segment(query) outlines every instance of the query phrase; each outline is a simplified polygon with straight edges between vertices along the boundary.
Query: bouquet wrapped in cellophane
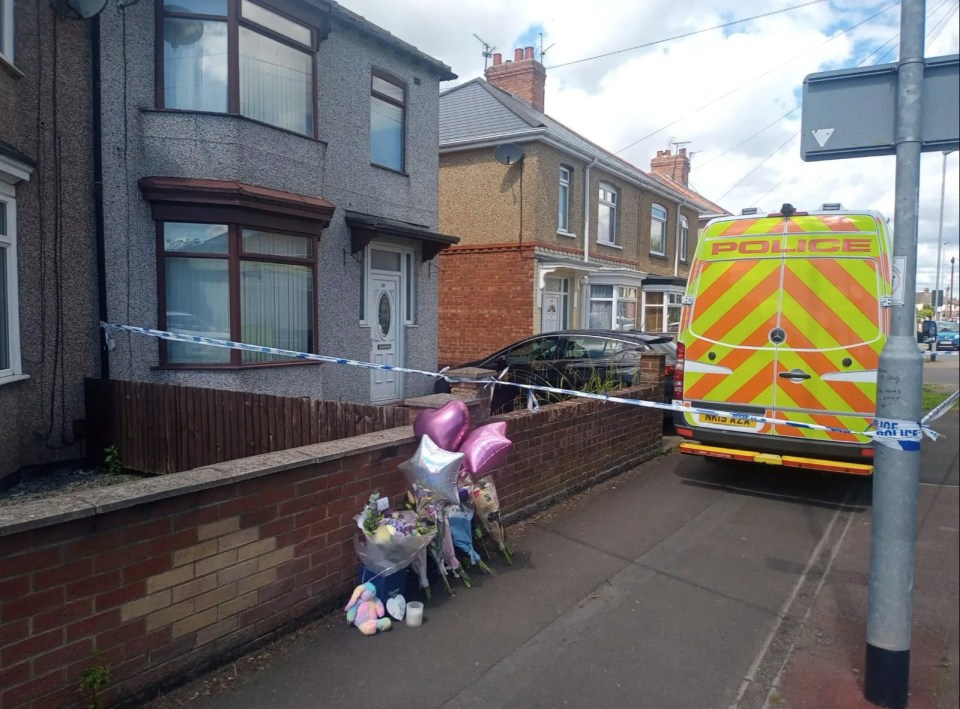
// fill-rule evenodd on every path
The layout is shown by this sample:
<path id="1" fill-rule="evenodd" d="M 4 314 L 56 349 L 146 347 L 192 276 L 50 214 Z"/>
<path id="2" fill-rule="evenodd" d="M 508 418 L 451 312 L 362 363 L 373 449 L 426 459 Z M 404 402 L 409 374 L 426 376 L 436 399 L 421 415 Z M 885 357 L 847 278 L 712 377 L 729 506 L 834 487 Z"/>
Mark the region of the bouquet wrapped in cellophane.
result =
<path id="1" fill-rule="evenodd" d="M 409 567 L 420 551 L 425 549 L 435 537 L 437 531 L 424 525 L 413 510 L 382 511 L 378 509 L 379 492 L 375 492 L 371 496 L 363 512 L 355 517 L 361 533 L 354 536 L 354 544 L 358 557 L 365 568 L 377 575 L 389 575 Z"/>

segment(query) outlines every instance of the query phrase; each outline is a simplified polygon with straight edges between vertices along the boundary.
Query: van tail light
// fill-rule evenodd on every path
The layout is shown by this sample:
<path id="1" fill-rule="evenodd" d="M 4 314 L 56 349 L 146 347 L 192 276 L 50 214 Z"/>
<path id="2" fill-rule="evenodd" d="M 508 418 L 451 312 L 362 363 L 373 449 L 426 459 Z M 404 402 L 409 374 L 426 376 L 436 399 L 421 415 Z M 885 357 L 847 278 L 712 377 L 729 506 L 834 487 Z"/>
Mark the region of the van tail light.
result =
<path id="1" fill-rule="evenodd" d="M 673 395 L 674 399 L 681 400 L 684 398 L 683 391 L 683 378 L 685 355 L 685 346 L 681 343 L 677 343 L 676 363 L 674 367 L 673 375 L 674 379 L 674 390 Z"/>

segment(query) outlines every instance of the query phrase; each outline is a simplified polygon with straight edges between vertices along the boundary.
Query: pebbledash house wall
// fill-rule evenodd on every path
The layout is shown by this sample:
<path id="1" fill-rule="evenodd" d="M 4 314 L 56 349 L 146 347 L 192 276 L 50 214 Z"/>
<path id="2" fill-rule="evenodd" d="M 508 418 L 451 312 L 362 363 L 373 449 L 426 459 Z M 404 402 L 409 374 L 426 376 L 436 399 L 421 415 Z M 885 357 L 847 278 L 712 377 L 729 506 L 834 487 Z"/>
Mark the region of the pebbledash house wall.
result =
<path id="1" fill-rule="evenodd" d="M 320 42 L 316 57 L 319 141 L 235 115 L 155 109 L 155 0 L 144 0 L 121 9 L 112 2 L 99 16 L 102 40 L 103 146 L 108 320 L 151 328 L 158 326 L 157 235 L 150 204 L 139 193 L 138 179 L 149 176 L 203 178 L 241 182 L 330 200 L 336 208 L 331 222 L 318 241 L 316 316 L 321 354 L 369 361 L 371 348 L 370 329 L 359 324 L 363 258 L 352 253 L 344 209 L 436 228 L 438 219 L 437 188 L 440 83 L 436 71 L 381 42 L 363 35 L 333 10 L 329 36 Z M 222 370 L 159 370 L 158 340 L 145 336 L 118 334 L 110 359 L 110 374 L 115 378 L 359 402 L 369 401 L 370 370 L 333 364 L 321 364 Z M 373 66 L 406 81 L 405 175 L 370 165 L 370 77 Z M 439 281 L 436 260 L 424 262 L 418 240 L 383 239 L 416 250 L 416 325 L 403 327 L 405 366 L 435 372 Z M 431 378 L 404 374 L 404 397 L 420 396 L 432 392 Z"/>
<path id="2" fill-rule="evenodd" d="M 341 605 L 358 580 L 358 563 L 351 539 L 357 530 L 353 519 L 374 489 L 396 501 L 406 486 L 397 466 L 415 452 L 417 443 L 410 426 L 230 462 L 0 510 L 0 707 L 12 709 L 75 705 L 81 673 L 100 661 L 111 669 L 110 683 L 100 695 L 106 705 L 140 705 L 147 697 L 228 661 L 321 613 Z M 660 449 L 662 414 L 654 409 L 578 398 L 502 417 L 513 445 L 508 461 L 494 473 L 506 521 L 515 521 L 586 486 L 656 456 Z M 662 356 L 643 357 L 643 376 L 657 381 L 618 392 L 623 396 L 646 399 L 661 397 Z"/>
<path id="3" fill-rule="evenodd" d="M 92 164 L 92 102 L 89 24 L 61 19 L 47 2 L 14 2 L 13 63 L 0 58 L 0 161 L 25 166 L 30 176 L 22 181 L 0 168 L 0 180 L 13 190 L 16 202 L 16 224 L 8 212 L 8 227 L 15 226 L 17 256 L 20 345 L 23 378 L 0 380 L 0 479 L 22 467 L 81 457 L 83 450 L 72 423 L 84 416 L 83 379 L 99 375 L 93 169 Z"/>

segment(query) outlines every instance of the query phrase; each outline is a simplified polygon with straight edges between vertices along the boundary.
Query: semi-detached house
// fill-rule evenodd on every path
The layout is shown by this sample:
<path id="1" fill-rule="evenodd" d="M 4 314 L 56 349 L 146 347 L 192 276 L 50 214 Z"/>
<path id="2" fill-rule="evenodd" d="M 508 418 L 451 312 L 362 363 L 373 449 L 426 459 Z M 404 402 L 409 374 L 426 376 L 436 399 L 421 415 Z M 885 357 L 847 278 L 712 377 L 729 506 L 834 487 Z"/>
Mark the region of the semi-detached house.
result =
<path id="1" fill-rule="evenodd" d="M 458 240 L 437 232 L 438 100 L 440 82 L 455 78 L 449 67 L 338 4 L 324 0 L 142 0 L 136 3 L 109 3 L 97 19 L 100 57 L 104 264 L 107 320 L 298 351 L 433 371 L 437 362 L 438 252 Z M 391 402 L 432 391 L 431 378 L 178 343 L 122 334 L 109 358 L 109 375 L 116 378 L 358 402 Z"/>
<path id="2" fill-rule="evenodd" d="M 466 362 L 533 333 L 570 328 L 595 328 L 661 331 L 675 329 L 701 218 L 725 212 L 682 184 L 690 170 L 686 151 L 658 155 L 653 176 L 614 155 L 544 113 L 545 70 L 530 47 L 515 50 L 513 62 L 496 53 L 484 79 L 475 79 L 440 94 L 440 231 L 458 234 L 461 243 L 441 254 L 440 364 Z"/>

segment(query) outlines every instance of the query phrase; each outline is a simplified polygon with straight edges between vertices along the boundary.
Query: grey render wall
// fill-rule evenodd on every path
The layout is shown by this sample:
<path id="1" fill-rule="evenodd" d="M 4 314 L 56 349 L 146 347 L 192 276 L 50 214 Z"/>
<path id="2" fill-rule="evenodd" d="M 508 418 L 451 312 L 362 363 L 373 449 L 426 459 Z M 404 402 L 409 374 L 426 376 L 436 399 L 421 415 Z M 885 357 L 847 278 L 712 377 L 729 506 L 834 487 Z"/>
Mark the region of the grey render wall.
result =
<path id="1" fill-rule="evenodd" d="M 23 373 L 30 378 L 0 385 L 0 478 L 20 467 L 82 457 L 82 441 L 75 440 L 72 422 L 84 416 L 82 378 L 99 374 L 92 155 L 90 47 L 89 24 L 58 18 L 47 2 L 16 2 L 15 7 L 15 67 L 0 65 L 0 142 L 15 150 L 35 166 L 31 178 L 16 185 L 19 306 Z"/>
<path id="2" fill-rule="evenodd" d="M 154 1 L 144 0 L 121 11 L 112 2 L 99 17 L 102 29 L 105 225 L 107 253 L 108 316 L 111 321 L 155 327 L 158 321 L 157 296 L 156 231 L 149 204 L 140 195 L 136 182 L 147 175 L 233 180 L 328 199 L 337 206 L 333 219 L 320 240 L 317 277 L 320 354 L 364 360 L 370 359 L 370 335 L 358 322 L 362 258 L 350 253 L 350 236 L 344 221 L 344 208 L 433 227 L 437 227 L 438 81 L 434 72 L 334 21 L 329 37 L 321 43 L 317 57 L 319 142 L 239 117 L 154 110 Z M 118 334 L 111 359 L 111 377 L 365 402 L 369 399 L 370 371 L 334 364 L 245 369 L 238 371 L 159 371 L 158 343 L 149 337 Z M 407 176 L 369 166 L 369 104 L 370 68 L 375 65 L 409 82 L 410 93 L 407 115 Z M 418 325 L 405 330 L 406 365 L 433 371 L 437 361 L 437 268 L 430 263 L 421 265 L 417 277 Z M 430 378 L 406 375 L 406 397 L 432 392 Z M 410 248 L 418 242 L 401 240 Z"/>

